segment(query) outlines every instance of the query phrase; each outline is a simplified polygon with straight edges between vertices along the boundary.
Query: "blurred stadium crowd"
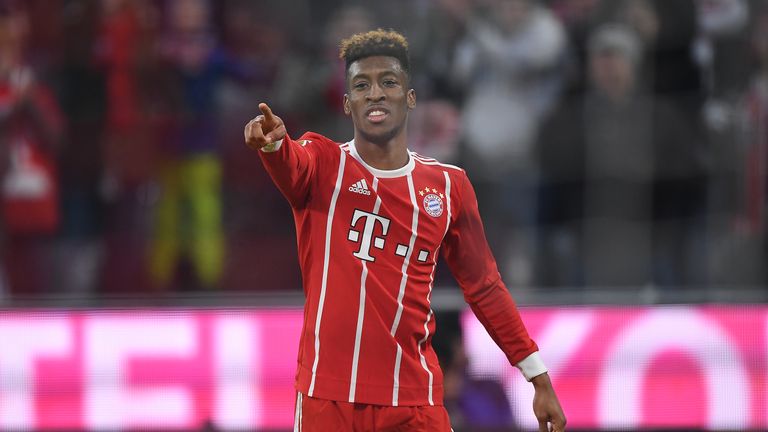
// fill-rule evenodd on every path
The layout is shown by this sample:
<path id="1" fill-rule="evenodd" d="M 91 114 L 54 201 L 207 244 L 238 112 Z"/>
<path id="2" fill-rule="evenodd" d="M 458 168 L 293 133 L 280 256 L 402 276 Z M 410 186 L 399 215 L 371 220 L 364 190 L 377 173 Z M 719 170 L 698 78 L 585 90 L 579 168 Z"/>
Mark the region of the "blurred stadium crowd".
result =
<path id="1" fill-rule="evenodd" d="M 352 138 L 351 122 L 343 115 L 344 67 L 337 57 L 338 40 L 355 32 L 378 27 L 398 29 L 409 38 L 418 103 L 408 123 L 411 149 L 466 168 L 476 188 L 489 239 L 508 284 L 530 290 L 602 288 L 630 290 L 649 285 L 669 290 L 718 286 L 765 287 L 768 144 L 768 0 L 320 0 L 5 0 L 0 3 L 0 59 L 1 299 L 69 295 L 82 298 L 127 294 L 162 296 L 179 291 L 228 290 L 299 290 L 300 283 L 291 210 L 243 142 L 242 128 L 264 100 L 284 119 L 293 137 L 311 129 L 342 142 Z M 438 274 L 438 284 L 451 285 L 449 274 Z"/>

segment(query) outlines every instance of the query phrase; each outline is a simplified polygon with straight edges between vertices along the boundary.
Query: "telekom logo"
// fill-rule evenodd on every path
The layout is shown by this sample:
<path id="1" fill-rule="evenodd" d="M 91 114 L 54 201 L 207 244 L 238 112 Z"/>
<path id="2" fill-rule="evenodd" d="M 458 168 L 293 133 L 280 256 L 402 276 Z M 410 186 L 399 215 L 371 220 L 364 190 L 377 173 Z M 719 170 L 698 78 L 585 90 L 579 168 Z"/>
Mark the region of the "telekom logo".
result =
<path id="1" fill-rule="evenodd" d="M 745 428 L 767 428 L 768 410 L 765 385 L 755 386 L 751 383 L 766 383 L 768 367 L 768 308 L 705 308 L 682 307 L 628 308 L 537 309 L 525 310 L 523 316 L 548 366 L 569 419 L 569 425 L 610 430 L 649 427 L 674 427 L 734 430 Z M 470 312 L 463 319 L 471 375 L 496 377 L 503 384 L 520 426 L 535 429 L 535 419 L 527 415 L 534 391 L 510 365 Z"/>
<path id="2" fill-rule="evenodd" d="M 372 246 L 378 249 L 383 249 L 385 244 L 384 238 L 387 234 L 390 224 L 390 220 L 377 214 L 366 212 L 355 208 L 353 215 L 350 229 L 348 233 L 348 240 L 355 242 L 360 242 L 360 249 L 352 254 L 362 260 L 373 262 L 376 259 L 370 255 Z M 364 219 L 361 239 L 360 235 L 360 231 L 354 229 L 360 219 Z M 381 226 L 381 237 L 373 234 L 377 224 Z"/>
<path id="3" fill-rule="evenodd" d="M 122 430 L 139 428 L 157 430 L 199 429 L 207 422 L 222 430 L 290 429 L 296 392 L 293 387 L 302 310 L 267 311 L 263 310 L 209 311 L 175 309 L 162 311 L 3 312 L 0 316 L 0 430 Z M 548 366 L 571 427 L 604 430 L 651 428 L 768 430 L 768 307 L 676 307 L 531 308 L 520 311 Z M 536 430 L 531 410 L 532 387 L 509 362 L 469 311 L 462 318 L 470 376 L 495 377 L 506 392 L 518 426 Z"/>
<path id="4" fill-rule="evenodd" d="M 134 428 L 185 430 L 199 428 L 208 422 L 225 430 L 251 430 L 255 428 L 276 428 L 285 423 L 281 413 L 271 409 L 272 404 L 285 404 L 288 412 L 292 404 L 292 385 L 296 353 L 295 338 L 283 343 L 283 332 L 298 337 L 301 321 L 296 312 L 282 313 L 172 311 L 160 312 L 125 311 L 61 314 L 7 313 L 0 317 L 0 430 L 120 430 Z M 261 384 L 269 376 L 268 382 L 277 385 L 277 396 Z M 267 346 L 280 357 L 279 362 L 267 354 Z"/>

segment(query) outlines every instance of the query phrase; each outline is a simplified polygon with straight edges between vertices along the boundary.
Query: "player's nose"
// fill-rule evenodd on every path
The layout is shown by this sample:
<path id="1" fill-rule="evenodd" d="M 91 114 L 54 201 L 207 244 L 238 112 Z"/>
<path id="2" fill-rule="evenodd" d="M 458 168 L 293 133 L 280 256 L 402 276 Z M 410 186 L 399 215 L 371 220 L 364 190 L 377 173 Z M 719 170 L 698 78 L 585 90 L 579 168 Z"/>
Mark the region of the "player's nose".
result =
<path id="1" fill-rule="evenodd" d="M 374 84 L 370 86 L 370 89 L 367 95 L 366 94 L 368 100 L 375 101 L 379 101 L 384 99 L 385 98 L 385 94 L 382 88 L 378 84 Z"/>

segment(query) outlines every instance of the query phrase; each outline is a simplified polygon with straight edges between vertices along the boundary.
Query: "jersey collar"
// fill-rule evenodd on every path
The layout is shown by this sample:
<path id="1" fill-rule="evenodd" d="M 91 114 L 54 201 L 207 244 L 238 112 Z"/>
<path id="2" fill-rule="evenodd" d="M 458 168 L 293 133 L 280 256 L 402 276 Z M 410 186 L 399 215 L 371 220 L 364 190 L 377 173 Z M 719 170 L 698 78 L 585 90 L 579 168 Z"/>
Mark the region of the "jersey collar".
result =
<path id="1" fill-rule="evenodd" d="M 349 146 L 352 157 L 356 160 L 375 176 L 381 178 L 394 178 L 404 176 L 412 172 L 415 166 L 415 161 L 410 151 L 408 151 L 409 161 L 403 167 L 393 170 L 383 170 L 375 168 L 366 163 L 359 154 L 356 149 L 354 139 L 347 143 Z"/>

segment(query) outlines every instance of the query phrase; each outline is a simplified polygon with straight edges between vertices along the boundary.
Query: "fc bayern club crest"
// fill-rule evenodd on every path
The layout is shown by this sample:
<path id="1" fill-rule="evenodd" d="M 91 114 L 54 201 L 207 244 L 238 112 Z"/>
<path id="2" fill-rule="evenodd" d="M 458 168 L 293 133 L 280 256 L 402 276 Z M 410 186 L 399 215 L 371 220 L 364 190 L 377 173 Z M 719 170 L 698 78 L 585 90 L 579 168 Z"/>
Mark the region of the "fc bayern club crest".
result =
<path id="1" fill-rule="evenodd" d="M 423 205 L 426 211 L 430 216 L 434 217 L 438 217 L 442 215 L 444 208 L 443 199 L 439 196 L 433 193 L 425 194 L 423 201 Z"/>

